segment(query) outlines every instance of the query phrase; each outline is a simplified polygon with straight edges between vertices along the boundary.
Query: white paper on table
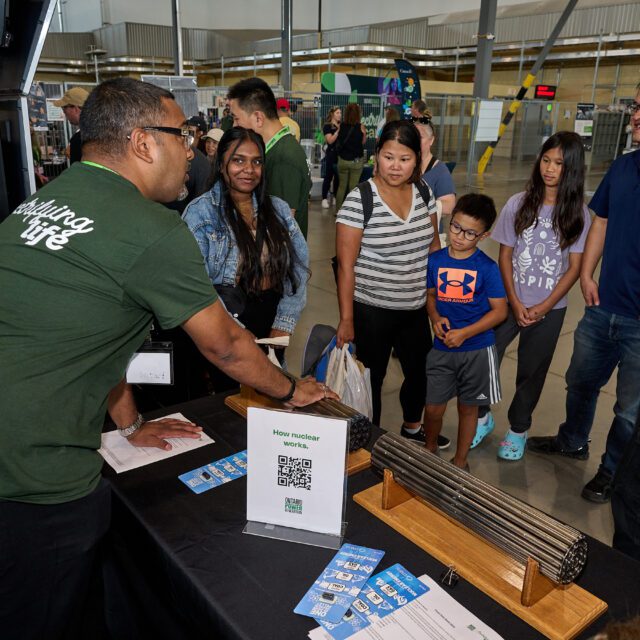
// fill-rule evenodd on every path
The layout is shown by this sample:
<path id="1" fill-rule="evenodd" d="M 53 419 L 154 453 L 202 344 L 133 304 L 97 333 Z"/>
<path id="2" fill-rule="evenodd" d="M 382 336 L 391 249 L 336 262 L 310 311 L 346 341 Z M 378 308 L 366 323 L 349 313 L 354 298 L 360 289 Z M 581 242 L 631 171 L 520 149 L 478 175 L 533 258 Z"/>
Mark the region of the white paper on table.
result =
<path id="1" fill-rule="evenodd" d="M 434 580 L 424 574 L 419 578 L 430 590 L 416 599 L 384 617 L 372 619 L 372 625 L 351 636 L 351 640 L 424 640 L 428 638 L 432 640 L 504 640 L 501 636 L 455 600 Z M 312 640 L 322 640 L 323 636 L 315 635 Z"/>
<path id="2" fill-rule="evenodd" d="M 107 463 L 118 473 L 124 472 L 196 449 L 214 442 L 215 441 L 203 432 L 200 433 L 200 439 L 182 438 L 164 438 L 172 445 L 172 449 L 168 451 L 152 447 L 135 447 L 115 430 L 102 434 L 101 445 L 98 451 Z M 180 413 L 175 413 L 157 419 L 170 418 L 189 422 L 185 416 Z"/>

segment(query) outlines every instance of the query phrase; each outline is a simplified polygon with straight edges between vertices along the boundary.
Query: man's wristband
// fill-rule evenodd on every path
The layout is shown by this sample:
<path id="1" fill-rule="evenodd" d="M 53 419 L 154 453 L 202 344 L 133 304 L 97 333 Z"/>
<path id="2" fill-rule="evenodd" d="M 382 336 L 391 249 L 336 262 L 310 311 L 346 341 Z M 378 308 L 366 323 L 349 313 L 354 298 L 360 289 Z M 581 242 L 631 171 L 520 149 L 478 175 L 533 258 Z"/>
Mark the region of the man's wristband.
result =
<path id="1" fill-rule="evenodd" d="M 291 386 L 288 392 L 285 396 L 279 398 L 275 397 L 273 399 L 283 403 L 290 401 L 293 397 L 295 393 L 296 387 L 297 382 L 295 378 L 289 374 L 281 370 L 281 372 L 284 376 L 291 381 Z"/>
<path id="2" fill-rule="evenodd" d="M 128 438 L 136 432 L 140 428 L 144 421 L 143 416 L 138 412 L 136 420 L 132 424 L 122 427 L 117 427 L 119 434 L 124 437 Z"/>

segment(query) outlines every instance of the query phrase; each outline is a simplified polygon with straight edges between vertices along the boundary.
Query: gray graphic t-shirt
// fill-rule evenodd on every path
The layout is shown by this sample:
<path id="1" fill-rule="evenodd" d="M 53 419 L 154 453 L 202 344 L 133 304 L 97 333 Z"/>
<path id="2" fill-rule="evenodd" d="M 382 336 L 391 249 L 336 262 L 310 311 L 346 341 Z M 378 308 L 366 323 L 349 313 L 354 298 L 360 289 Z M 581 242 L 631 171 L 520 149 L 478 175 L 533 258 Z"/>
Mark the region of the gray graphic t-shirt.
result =
<path id="1" fill-rule="evenodd" d="M 591 219 L 588 208 L 584 206 L 584 226 L 581 235 L 570 247 L 561 250 L 558 237 L 552 226 L 553 206 L 544 204 L 540 209 L 536 222 L 517 237 L 514 227 L 515 216 L 524 195 L 524 191 L 513 196 L 507 201 L 491 234 L 492 239 L 502 244 L 513 248 L 512 264 L 516 295 L 527 308 L 538 304 L 547 298 L 569 266 L 569 253 L 582 253 L 591 223 Z M 567 307 L 566 295 L 555 305 L 554 309 Z"/>

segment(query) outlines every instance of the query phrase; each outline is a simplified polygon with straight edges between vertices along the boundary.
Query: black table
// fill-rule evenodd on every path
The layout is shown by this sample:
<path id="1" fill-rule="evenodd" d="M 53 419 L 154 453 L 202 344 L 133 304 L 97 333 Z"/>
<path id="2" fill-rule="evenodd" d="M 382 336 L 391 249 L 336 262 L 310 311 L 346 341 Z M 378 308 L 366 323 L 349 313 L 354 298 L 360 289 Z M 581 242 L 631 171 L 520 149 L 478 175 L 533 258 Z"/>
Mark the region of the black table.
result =
<path id="1" fill-rule="evenodd" d="M 216 443 L 153 465 L 118 475 L 105 465 L 105 474 L 110 480 L 114 490 L 112 549 L 107 579 L 118 585 L 123 596 L 109 599 L 106 612 L 118 638 L 205 638 L 271 639 L 306 638 L 308 631 L 318 625 L 311 619 L 293 614 L 294 607 L 333 556 L 335 551 L 241 534 L 246 522 L 246 477 L 197 495 L 178 480 L 178 475 L 246 448 L 246 421 L 223 405 L 223 397 L 203 398 L 162 412 L 162 416 L 177 410 L 203 427 Z M 640 564 L 595 540 L 589 538 L 589 561 L 578 584 L 609 603 L 609 610 L 580 637 L 585 639 L 604 627 L 610 619 L 623 619 L 640 612 Z M 352 495 L 380 481 L 369 469 L 349 478 L 346 542 L 386 550 L 379 570 L 399 562 L 416 575 L 426 573 L 437 579 L 444 569 L 443 565 L 352 501 Z M 462 579 L 450 593 L 463 605 L 507 639 L 523 640 L 543 637 L 539 633 Z"/>

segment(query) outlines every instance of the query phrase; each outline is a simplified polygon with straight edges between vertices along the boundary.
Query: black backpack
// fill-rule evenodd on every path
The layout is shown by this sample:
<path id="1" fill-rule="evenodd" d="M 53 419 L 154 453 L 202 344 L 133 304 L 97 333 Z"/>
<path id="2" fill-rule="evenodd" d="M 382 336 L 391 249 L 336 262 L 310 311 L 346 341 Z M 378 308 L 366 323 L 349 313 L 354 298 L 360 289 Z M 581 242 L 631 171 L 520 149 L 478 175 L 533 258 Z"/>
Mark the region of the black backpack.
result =
<path id="1" fill-rule="evenodd" d="M 373 194 L 370 182 L 368 180 L 360 183 L 355 187 L 360 190 L 363 213 L 363 233 L 366 228 L 373 212 Z M 419 194 L 427 205 L 432 198 L 432 192 L 429 186 L 421 179 L 416 184 Z M 337 284 L 338 263 L 337 256 L 333 256 L 331 260 L 335 280 Z"/>

